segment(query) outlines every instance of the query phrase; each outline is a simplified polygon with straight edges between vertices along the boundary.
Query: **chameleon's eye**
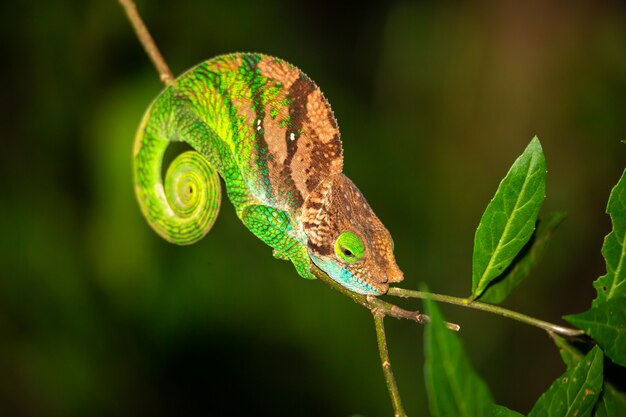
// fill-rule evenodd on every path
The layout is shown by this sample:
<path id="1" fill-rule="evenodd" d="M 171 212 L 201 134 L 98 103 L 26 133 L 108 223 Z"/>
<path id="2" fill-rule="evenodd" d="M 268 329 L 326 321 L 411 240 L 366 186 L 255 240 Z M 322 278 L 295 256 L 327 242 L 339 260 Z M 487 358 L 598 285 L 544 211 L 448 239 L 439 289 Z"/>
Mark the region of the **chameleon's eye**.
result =
<path id="1" fill-rule="evenodd" d="M 348 263 L 352 263 L 358 261 L 363 257 L 365 249 L 361 239 L 355 234 L 351 232 L 342 232 L 337 239 L 335 243 L 335 252 L 338 257 Z"/>

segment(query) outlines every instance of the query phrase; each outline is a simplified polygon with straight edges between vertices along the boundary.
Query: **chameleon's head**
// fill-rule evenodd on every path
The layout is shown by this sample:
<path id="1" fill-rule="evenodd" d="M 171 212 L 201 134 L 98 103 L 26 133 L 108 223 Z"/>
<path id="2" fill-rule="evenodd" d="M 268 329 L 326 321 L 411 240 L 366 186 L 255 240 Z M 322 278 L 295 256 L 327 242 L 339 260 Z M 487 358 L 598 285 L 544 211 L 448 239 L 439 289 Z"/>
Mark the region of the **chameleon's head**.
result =
<path id="1" fill-rule="evenodd" d="M 304 231 L 308 240 L 308 252 L 314 264 L 343 286 L 357 293 L 377 295 L 386 293 L 390 283 L 400 282 L 404 277 L 397 265 L 393 253 L 393 241 L 388 231 L 374 213 L 362 194 L 350 179 L 342 174 L 337 174 L 323 181 L 310 195 L 304 203 L 302 215 Z"/>

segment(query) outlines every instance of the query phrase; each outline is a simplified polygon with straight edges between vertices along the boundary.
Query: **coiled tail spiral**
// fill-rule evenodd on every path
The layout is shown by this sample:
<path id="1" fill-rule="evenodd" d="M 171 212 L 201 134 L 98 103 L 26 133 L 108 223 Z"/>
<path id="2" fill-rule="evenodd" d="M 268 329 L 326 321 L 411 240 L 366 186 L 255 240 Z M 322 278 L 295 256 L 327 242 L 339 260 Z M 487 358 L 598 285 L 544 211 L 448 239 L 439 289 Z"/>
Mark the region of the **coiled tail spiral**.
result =
<path id="1" fill-rule="evenodd" d="M 136 194 L 142 211 L 148 222 L 157 233 L 169 242 L 181 245 L 192 244 L 206 235 L 213 225 L 219 213 L 221 194 L 219 175 L 204 155 L 194 151 L 187 151 L 177 156 L 168 168 L 163 182 L 161 173 L 163 158 L 173 132 L 169 132 L 164 128 L 160 116 L 151 115 L 155 108 L 151 108 L 146 114 L 137 134 L 134 161 L 134 177 Z"/>

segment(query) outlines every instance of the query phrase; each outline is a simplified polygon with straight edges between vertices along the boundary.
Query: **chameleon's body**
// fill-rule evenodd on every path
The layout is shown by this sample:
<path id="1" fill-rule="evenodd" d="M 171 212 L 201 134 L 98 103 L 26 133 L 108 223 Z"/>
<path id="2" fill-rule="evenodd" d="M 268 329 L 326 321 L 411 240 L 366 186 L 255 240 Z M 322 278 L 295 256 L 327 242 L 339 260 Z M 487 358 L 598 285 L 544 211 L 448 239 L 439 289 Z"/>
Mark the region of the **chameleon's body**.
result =
<path id="1" fill-rule="evenodd" d="M 137 136 L 134 154 L 135 188 L 142 211 L 154 229 L 167 240 L 179 244 L 193 243 L 205 235 L 216 219 L 220 203 L 219 174 L 224 180 L 228 196 L 242 222 L 258 237 L 274 249 L 274 257 L 291 261 L 300 275 L 306 278 L 315 278 L 310 269 L 317 266 L 342 285 L 358 293 L 376 295 L 386 293 L 389 283 L 401 281 L 402 275 L 393 257 L 391 237 L 354 184 L 342 173 L 343 159 L 338 127 L 330 106 L 315 83 L 295 67 L 279 59 L 257 54 L 232 54 L 214 58 L 193 68 L 177 79 L 155 99 L 143 119 Z M 168 144 L 173 141 L 186 142 L 194 149 L 177 156 L 162 182 L 162 159 Z"/>

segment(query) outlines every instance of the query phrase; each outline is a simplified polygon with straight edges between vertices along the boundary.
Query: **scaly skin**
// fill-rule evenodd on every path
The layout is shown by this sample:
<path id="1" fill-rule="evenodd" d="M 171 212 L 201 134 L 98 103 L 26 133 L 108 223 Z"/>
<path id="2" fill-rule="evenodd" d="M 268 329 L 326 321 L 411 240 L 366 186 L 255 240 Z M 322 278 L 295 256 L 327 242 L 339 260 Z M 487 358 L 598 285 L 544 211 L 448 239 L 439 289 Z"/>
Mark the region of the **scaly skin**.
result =
<path id="1" fill-rule="evenodd" d="M 389 283 L 400 282 L 403 276 L 395 262 L 391 237 L 356 186 L 342 173 L 343 159 L 338 127 L 330 106 L 315 83 L 295 67 L 279 59 L 259 54 L 231 54 L 214 58 L 193 68 L 177 79 L 158 96 L 146 112 L 137 134 L 134 155 L 135 189 L 141 209 L 151 226 L 165 239 L 175 244 L 190 244 L 202 238 L 210 229 L 218 215 L 220 203 L 220 176 L 224 181 L 228 196 L 243 224 L 273 249 L 275 258 L 291 260 L 300 276 L 313 279 L 311 268 L 318 267 L 343 286 L 358 293 L 377 295 L 386 293 Z M 163 183 L 161 173 L 162 159 L 169 142 L 183 141 L 194 149 L 178 156 L 169 167 Z"/>

